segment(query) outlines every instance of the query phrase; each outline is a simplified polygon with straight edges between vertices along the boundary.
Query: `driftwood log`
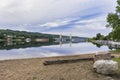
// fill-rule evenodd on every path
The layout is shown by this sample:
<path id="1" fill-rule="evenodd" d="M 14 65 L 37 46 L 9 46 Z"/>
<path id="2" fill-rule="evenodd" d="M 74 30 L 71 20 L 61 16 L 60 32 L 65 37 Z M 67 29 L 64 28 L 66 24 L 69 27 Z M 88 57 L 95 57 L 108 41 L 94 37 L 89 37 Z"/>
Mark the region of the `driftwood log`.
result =
<path id="1" fill-rule="evenodd" d="M 88 61 L 92 60 L 94 63 L 94 57 L 90 58 L 84 58 L 76 59 L 72 59 L 60 60 L 55 60 L 47 61 L 43 62 L 44 65 L 48 65 L 57 64 L 70 63 L 72 63 L 82 61 Z M 111 56 L 111 58 L 114 58 L 114 56 Z"/>
<path id="2" fill-rule="evenodd" d="M 93 60 L 93 58 L 84 58 L 82 59 L 73 59 L 61 60 L 56 60 L 50 61 L 46 61 L 42 64 L 46 65 L 57 64 L 67 63 L 71 63 L 75 62 L 84 61 Z"/>

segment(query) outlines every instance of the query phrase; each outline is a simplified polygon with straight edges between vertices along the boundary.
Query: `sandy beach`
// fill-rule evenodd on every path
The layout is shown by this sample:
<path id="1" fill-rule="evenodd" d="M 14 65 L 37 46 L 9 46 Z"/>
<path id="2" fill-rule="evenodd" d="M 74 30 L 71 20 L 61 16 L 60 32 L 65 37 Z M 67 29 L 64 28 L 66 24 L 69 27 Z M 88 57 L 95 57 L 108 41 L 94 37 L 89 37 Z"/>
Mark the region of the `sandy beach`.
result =
<path id="1" fill-rule="evenodd" d="M 0 80 L 106 80 L 104 79 L 108 76 L 104 75 L 103 75 L 95 73 L 92 67 L 93 63 L 93 61 L 82 61 L 71 63 L 58 64 L 50 65 L 46 65 L 48 66 L 43 65 L 43 62 L 47 60 L 53 60 L 70 59 L 76 59 L 93 57 L 93 54 L 87 54 L 83 55 L 69 56 L 54 57 L 42 58 L 26 59 L 12 60 L 8 60 L 0 61 Z M 116 78 L 115 80 L 117 80 Z"/>

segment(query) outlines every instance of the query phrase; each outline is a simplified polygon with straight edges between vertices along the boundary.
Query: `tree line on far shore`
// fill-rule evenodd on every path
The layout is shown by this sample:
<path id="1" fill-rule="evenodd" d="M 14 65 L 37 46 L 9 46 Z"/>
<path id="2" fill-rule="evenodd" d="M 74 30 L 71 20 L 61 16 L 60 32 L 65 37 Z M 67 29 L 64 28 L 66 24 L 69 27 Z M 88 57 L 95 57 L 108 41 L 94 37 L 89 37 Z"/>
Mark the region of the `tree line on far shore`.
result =
<path id="1" fill-rule="evenodd" d="M 30 39 L 32 40 L 30 41 L 34 41 L 36 39 L 49 39 L 50 42 L 55 41 L 56 38 L 60 38 L 60 35 L 56 34 L 47 34 L 36 32 L 30 32 L 24 31 L 12 30 L 8 29 L 4 30 L 5 29 L 0 29 L 0 41 L 5 41 L 9 38 L 13 38 L 11 39 L 18 41 L 22 41 L 20 40 L 24 41 L 29 38 Z M 85 37 L 84 37 L 72 36 L 73 39 L 89 39 Z M 64 38 L 68 38 L 69 40 L 70 36 L 61 35 L 63 39 Z"/>
<path id="2" fill-rule="evenodd" d="M 33 32 L 21 31 L 10 30 L 8 29 L 6 30 L 0 29 L 0 38 L 1 40 L 5 40 L 9 37 L 12 37 L 14 39 L 22 39 L 23 40 L 27 38 L 33 39 L 40 38 L 46 38 L 50 40 L 53 40 L 54 37 L 59 37 L 59 35 L 58 35 L 44 34 L 36 32 Z"/>
<path id="3" fill-rule="evenodd" d="M 107 17 L 107 21 L 108 25 L 107 23 L 106 27 L 111 28 L 112 28 L 112 30 L 109 34 L 105 36 L 100 33 L 96 34 L 96 37 L 94 37 L 90 40 L 107 40 L 120 41 L 120 0 L 117 0 L 117 1 L 118 6 L 117 4 L 116 9 L 115 13 L 109 13 Z"/>

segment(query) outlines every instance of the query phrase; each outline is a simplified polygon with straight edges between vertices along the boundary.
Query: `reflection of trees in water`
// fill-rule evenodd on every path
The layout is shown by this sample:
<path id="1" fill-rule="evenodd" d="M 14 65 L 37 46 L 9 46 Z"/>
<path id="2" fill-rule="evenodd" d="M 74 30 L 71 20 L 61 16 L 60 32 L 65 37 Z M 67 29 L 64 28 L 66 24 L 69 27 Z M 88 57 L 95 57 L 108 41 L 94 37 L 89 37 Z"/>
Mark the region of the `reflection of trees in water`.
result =
<path id="1" fill-rule="evenodd" d="M 104 45 L 100 44 L 98 44 L 93 42 L 92 44 L 97 46 L 96 47 L 100 48 L 100 47 Z"/>
<path id="2" fill-rule="evenodd" d="M 52 41 L 48 42 L 34 42 L 36 41 L 28 42 L 19 42 L 21 41 L 17 42 L 15 41 L 11 42 L 7 42 L 3 41 L 4 42 L 0 42 L 0 50 L 7 50 L 16 49 L 23 48 L 36 47 L 46 46 L 55 45 L 60 45 L 60 42 L 56 42 Z M 69 42 L 62 42 L 61 45 L 64 44 L 70 44 L 70 48 L 72 44 L 73 43 L 81 43 L 79 42 L 71 42 L 67 41 Z M 85 41 L 80 41 L 83 42 L 87 42 Z"/>
<path id="3" fill-rule="evenodd" d="M 109 49 L 112 49 L 110 50 L 115 49 L 120 49 L 120 46 L 116 45 L 108 45 Z"/>
<path id="4" fill-rule="evenodd" d="M 13 42 L 9 43 L 5 42 L 0 42 L 0 50 L 4 50 L 17 49 L 22 48 L 35 47 L 46 46 L 59 44 L 60 43 L 48 42 L 29 42 L 31 43 L 23 42 Z"/>
<path id="5" fill-rule="evenodd" d="M 96 47 L 100 48 L 102 46 L 107 46 L 110 50 L 115 49 L 120 49 L 120 46 L 118 45 L 106 44 L 100 43 L 96 43 L 92 42 L 92 44 L 96 45 Z"/>

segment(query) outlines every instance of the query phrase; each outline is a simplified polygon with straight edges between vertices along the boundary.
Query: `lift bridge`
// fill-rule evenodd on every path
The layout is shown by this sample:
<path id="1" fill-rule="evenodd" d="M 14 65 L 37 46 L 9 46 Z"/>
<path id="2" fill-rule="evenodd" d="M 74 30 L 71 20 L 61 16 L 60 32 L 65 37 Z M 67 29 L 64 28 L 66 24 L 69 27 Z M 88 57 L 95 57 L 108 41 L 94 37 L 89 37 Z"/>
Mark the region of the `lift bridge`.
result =
<path id="1" fill-rule="evenodd" d="M 70 41 L 68 42 L 72 41 L 72 35 L 70 33 L 70 36 L 65 38 L 61 35 L 63 34 L 60 34 L 59 40 L 63 42 L 67 42 Z"/>
<path id="2" fill-rule="evenodd" d="M 70 43 L 70 47 L 72 44 L 72 43 L 85 42 L 88 40 L 85 38 L 77 37 L 73 37 L 71 33 L 70 36 L 62 36 L 62 34 L 60 34 L 58 38 L 55 38 L 55 42 L 60 43 L 61 46 L 63 43 Z"/>
<path id="3" fill-rule="evenodd" d="M 69 41 L 70 44 L 70 48 L 72 45 L 72 35 L 70 33 L 70 36 L 66 38 L 63 37 L 61 33 L 59 38 L 60 48 L 62 45 L 62 43 L 68 43 Z"/>

